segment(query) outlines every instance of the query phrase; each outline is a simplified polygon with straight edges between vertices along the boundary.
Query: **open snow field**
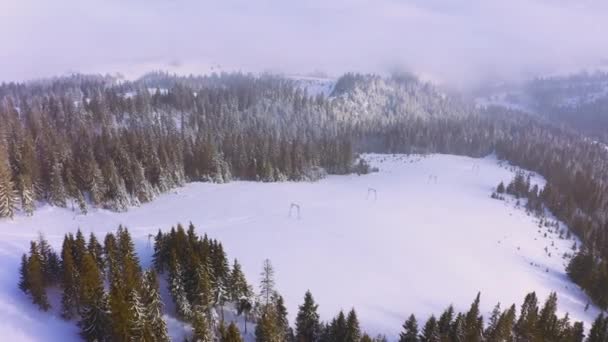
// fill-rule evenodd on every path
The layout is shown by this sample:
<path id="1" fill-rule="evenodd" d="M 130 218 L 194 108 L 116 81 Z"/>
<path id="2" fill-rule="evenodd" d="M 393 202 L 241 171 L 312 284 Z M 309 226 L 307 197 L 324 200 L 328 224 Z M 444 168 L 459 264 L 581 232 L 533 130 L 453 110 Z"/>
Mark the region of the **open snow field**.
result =
<path id="1" fill-rule="evenodd" d="M 129 228 L 135 240 L 142 263 L 149 264 L 152 248 L 148 243 L 148 234 L 167 229 L 179 222 L 186 224 L 192 220 L 199 232 L 206 232 L 223 243 L 229 258 L 238 257 L 250 282 L 257 286 L 263 259 L 269 258 L 275 267 L 277 289 L 285 298 L 292 322 L 306 290 L 310 289 L 317 302 L 322 319 L 329 320 L 341 309 L 356 308 L 363 328 L 371 333 L 386 333 L 391 340 L 395 338 L 407 316 L 413 312 L 422 322 L 432 313 L 438 314 L 452 302 L 458 310 L 466 310 L 479 290 L 482 294 L 482 308 L 486 315 L 499 300 L 505 307 L 514 303 L 519 306 L 527 292 L 536 291 L 542 302 L 551 291 L 557 291 L 560 311 L 569 311 L 573 319 L 584 319 L 587 327 L 597 313 L 594 307 L 585 312 L 586 297 L 566 276 L 563 252 L 571 252 L 572 240 L 561 240 L 554 234 L 544 235 L 548 228 L 538 228 L 538 221 L 510 202 L 490 199 L 491 190 L 501 181 L 508 183 L 514 174 L 492 157 L 476 159 L 446 155 L 433 155 L 428 157 L 371 155 L 367 159 L 381 171 L 370 175 L 331 176 L 316 183 L 272 183 L 236 182 L 225 184 L 193 183 L 125 213 L 94 210 L 85 216 L 76 215 L 70 210 L 44 206 L 35 212 L 35 216 L 0 220 L 0 334 L 2 340 L 63 341 L 78 340 L 75 323 L 61 321 L 57 314 L 40 313 L 16 287 L 20 257 L 40 230 L 58 250 L 64 234 L 79 227 L 87 234 L 93 230 L 99 237 L 123 224 Z M 301 205 L 301 217 L 288 217 L 291 202 Z M 179 327 L 173 319 L 169 324 L 173 336 L 180 336 Z M 368 188 L 377 189 L 377 198 L 368 192 Z"/>

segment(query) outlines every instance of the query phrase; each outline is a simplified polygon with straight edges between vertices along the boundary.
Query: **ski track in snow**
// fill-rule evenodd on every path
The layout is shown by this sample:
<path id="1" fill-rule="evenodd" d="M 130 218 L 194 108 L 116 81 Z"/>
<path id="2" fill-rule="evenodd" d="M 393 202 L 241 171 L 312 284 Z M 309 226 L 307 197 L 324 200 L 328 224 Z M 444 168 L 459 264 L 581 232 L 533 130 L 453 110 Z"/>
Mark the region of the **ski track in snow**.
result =
<path id="1" fill-rule="evenodd" d="M 206 233 L 222 242 L 229 258 L 238 258 L 249 281 L 257 288 L 263 259 L 270 258 L 275 268 L 277 289 L 285 298 L 292 323 L 306 290 L 310 289 L 318 304 L 322 320 L 329 320 L 341 309 L 356 308 L 363 329 L 373 334 L 385 333 L 390 340 L 395 340 L 406 317 L 413 312 L 423 323 L 431 313 L 438 314 L 449 304 L 454 304 L 457 310 L 466 311 L 479 290 L 482 294 L 482 308 L 486 317 L 498 300 L 504 309 L 514 303 L 519 307 L 526 293 L 536 291 L 542 303 L 552 290 L 558 293 L 560 312 L 570 312 L 572 319 L 585 321 L 587 329 L 598 311 L 595 307 L 583 311 L 588 299 L 566 276 L 563 252 L 571 252 L 572 240 L 561 239 L 555 234 L 544 235 L 548 228 L 538 228 L 538 220 L 515 207 L 515 200 L 502 201 L 489 198 L 493 188 L 501 181 L 509 183 L 515 171 L 491 156 L 482 159 L 445 155 L 417 156 L 367 155 L 371 164 L 380 168 L 380 172 L 368 175 L 331 176 L 316 183 L 294 182 L 275 183 L 237 182 L 226 184 L 193 183 L 160 196 L 152 202 L 122 213 L 94 209 L 87 215 L 76 215 L 70 210 L 43 205 L 30 217 L 19 216 L 0 221 L 0 335 L 7 341 L 76 341 L 78 330 L 74 323 L 61 321 L 56 304 L 51 313 L 39 312 L 17 288 L 20 255 L 29 249 L 29 242 L 42 232 L 53 246 L 59 251 L 64 234 L 80 227 L 86 235 L 94 231 L 101 240 L 107 231 L 115 231 L 119 224 L 126 225 L 132 234 L 142 263 L 149 267 L 152 250 L 147 236 L 161 229 L 167 231 L 179 222 L 185 225 L 192 221 L 200 234 Z M 181 340 L 188 326 L 166 315 L 172 337 Z M 301 204 L 301 218 L 289 217 L 289 205 L 293 202 Z M 369 187 L 377 189 L 377 200 L 366 199 Z M 535 175 L 534 182 L 542 185 L 545 181 Z M 167 302 L 166 309 L 169 314 L 174 304 Z M 250 323 L 248 341 L 254 328 Z M 544 250 L 549 247 L 551 258 Z"/>

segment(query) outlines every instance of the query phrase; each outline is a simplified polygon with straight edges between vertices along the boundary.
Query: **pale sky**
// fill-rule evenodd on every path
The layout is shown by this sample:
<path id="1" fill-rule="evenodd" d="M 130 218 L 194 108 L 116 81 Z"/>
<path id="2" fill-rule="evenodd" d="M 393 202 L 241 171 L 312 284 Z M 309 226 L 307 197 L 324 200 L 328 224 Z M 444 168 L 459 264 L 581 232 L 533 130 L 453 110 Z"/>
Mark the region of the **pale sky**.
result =
<path id="1" fill-rule="evenodd" d="M 224 70 L 270 71 L 300 74 L 319 70 L 334 76 L 347 71 L 382 72 L 398 68 L 408 70 L 439 82 L 465 84 L 496 77 L 510 79 L 595 68 L 608 61 L 608 0 L 342 0 L 89 0 L 0 0 L 0 81 L 21 80 L 65 74 L 69 72 L 122 73 L 132 78 L 152 69 L 204 72 L 212 65 L 220 65 Z"/>

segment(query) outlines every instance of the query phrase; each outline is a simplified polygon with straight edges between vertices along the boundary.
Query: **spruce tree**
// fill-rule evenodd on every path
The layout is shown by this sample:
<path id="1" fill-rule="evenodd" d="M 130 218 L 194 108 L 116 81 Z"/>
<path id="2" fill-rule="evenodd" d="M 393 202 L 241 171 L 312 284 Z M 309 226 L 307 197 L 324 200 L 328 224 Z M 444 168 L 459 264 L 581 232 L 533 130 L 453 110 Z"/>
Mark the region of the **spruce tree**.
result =
<path id="1" fill-rule="evenodd" d="M 603 342 L 608 341 L 608 319 L 604 317 L 604 313 L 600 313 L 592 325 L 588 335 L 587 342 Z"/>
<path id="2" fill-rule="evenodd" d="M 438 321 L 438 325 L 440 334 L 442 338 L 442 340 L 447 340 L 449 337 L 450 328 L 452 324 L 454 317 L 454 309 L 452 305 L 450 305 L 441 315 Z"/>
<path id="3" fill-rule="evenodd" d="M 62 317 L 66 319 L 72 319 L 78 311 L 79 305 L 79 287 L 80 278 L 73 259 L 72 243 L 67 234 L 64 238 L 62 250 L 62 275 L 61 284 L 63 292 L 61 301 L 62 305 L 61 310 Z"/>
<path id="4" fill-rule="evenodd" d="M 274 279 L 274 269 L 269 259 L 265 259 L 263 266 L 263 270 L 261 274 L 260 288 L 260 292 L 261 296 L 264 300 L 265 305 L 270 305 L 271 295 L 275 292 L 274 287 L 275 284 Z"/>
<path id="5" fill-rule="evenodd" d="M 482 336 L 483 323 L 482 323 L 481 319 L 479 306 L 480 302 L 480 293 L 478 293 L 476 297 L 469 310 L 465 316 L 464 323 L 464 328 L 466 340 L 469 342 L 476 342 L 481 340 Z"/>
<path id="6" fill-rule="evenodd" d="M 226 331 L 226 332 L 224 336 L 222 336 L 221 342 L 243 342 L 243 340 L 237 327 L 234 323 L 235 322 L 231 322 Z"/>
<path id="7" fill-rule="evenodd" d="M 358 342 L 361 337 L 361 333 L 357 316 L 355 310 L 351 309 L 347 316 L 346 323 L 346 329 L 347 329 L 345 342 Z"/>
<path id="8" fill-rule="evenodd" d="M 432 315 L 427 321 L 420 336 L 420 342 L 440 342 L 441 338 L 438 324 L 436 318 Z"/>
<path id="9" fill-rule="evenodd" d="M 273 296 L 274 309 L 276 313 L 276 323 L 278 327 L 281 338 L 281 340 L 288 342 L 289 341 L 293 341 L 293 331 L 289 325 L 288 318 L 288 313 L 284 303 L 284 300 L 282 296 L 276 293 Z"/>
<path id="10" fill-rule="evenodd" d="M 46 293 L 44 276 L 42 262 L 39 249 L 36 243 L 31 241 L 30 254 L 27 266 L 27 282 L 29 289 L 29 293 L 32 299 L 33 303 L 37 305 L 42 311 L 48 311 L 50 307 Z"/>
<path id="11" fill-rule="evenodd" d="M 81 308 L 80 312 L 81 318 L 79 325 L 81 329 L 81 336 L 87 341 L 111 341 L 111 335 L 110 319 L 108 315 L 108 308 L 106 295 L 104 291 L 103 279 L 101 274 L 94 259 L 90 253 L 86 253 L 83 258 L 82 266 L 80 276 L 80 292 Z"/>
<path id="12" fill-rule="evenodd" d="M 316 342 L 320 337 L 320 318 L 318 312 L 317 313 L 318 306 L 315 302 L 313 297 L 310 291 L 306 291 L 304 298 L 304 303 L 299 308 L 296 318 L 295 327 L 296 325 L 296 333 L 295 338 L 297 342 Z"/>
<path id="13" fill-rule="evenodd" d="M 18 285 L 19 289 L 26 294 L 29 290 L 29 286 L 27 282 L 28 276 L 27 277 L 28 260 L 27 256 L 24 252 L 21 259 L 20 269 L 19 274 L 20 272 L 20 279 Z"/>
<path id="14" fill-rule="evenodd" d="M 204 313 L 200 312 L 194 313 L 193 330 L 194 330 L 193 337 L 193 342 L 214 342 L 214 337 L 211 328 L 208 322 L 207 317 Z"/>
<path id="15" fill-rule="evenodd" d="M 6 217 L 13 218 L 18 201 L 17 193 L 15 190 L 12 180 L 12 176 L 10 168 L 9 161 L 5 145 L 0 136 L 0 217 Z"/>
<path id="16" fill-rule="evenodd" d="M 403 325 L 403 331 L 400 333 L 399 342 L 418 342 L 419 338 L 418 337 L 419 333 L 417 321 L 413 313 L 405 322 Z"/>
<path id="17" fill-rule="evenodd" d="M 515 337 L 520 340 L 532 340 L 536 335 L 536 331 L 538 316 L 538 301 L 535 293 L 533 292 L 526 295 L 523 305 L 521 306 L 521 310 L 519 318 L 516 324 L 514 329 L 515 333 Z"/>
<path id="18" fill-rule="evenodd" d="M 167 326 L 162 316 L 163 306 L 162 299 L 160 295 L 158 282 L 154 270 L 148 270 L 144 276 L 143 293 L 142 297 L 145 307 L 145 313 L 147 325 L 148 325 L 152 336 L 152 340 L 160 342 L 169 341 Z"/>

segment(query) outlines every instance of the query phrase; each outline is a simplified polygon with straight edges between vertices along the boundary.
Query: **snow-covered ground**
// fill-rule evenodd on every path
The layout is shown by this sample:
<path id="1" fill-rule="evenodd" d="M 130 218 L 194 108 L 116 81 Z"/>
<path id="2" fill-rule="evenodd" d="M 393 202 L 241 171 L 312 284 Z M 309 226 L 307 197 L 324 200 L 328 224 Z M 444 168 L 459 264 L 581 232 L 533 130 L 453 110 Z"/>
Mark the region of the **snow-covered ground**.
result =
<path id="1" fill-rule="evenodd" d="M 373 155 L 367 157 L 381 172 L 368 175 L 331 176 L 316 183 L 273 183 L 235 182 L 228 184 L 193 183 L 125 213 L 94 210 L 84 217 L 69 210 L 43 206 L 32 216 L 0 220 L 0 335 L 4 341 L 77 341 L 77 329 L 73 323 L 61 321 L 56 314 L 38 312 L 17 287 L 19 258 L 40 230 L 57 249 L 65 233 L 80 228 L 86 233 L 93 231 L 100 236 L 124 223 L 133 234 L 142 261 L 149 264 L 152 251 L 147 235 L 180 223 L 194 222 L 198 230 L 222 241 L 229 257 L 239 259 L 249 280 L 257 285 L 263 259 L 270 258 L 275 267 L 277 289 L 285 296 L 292 322 L 306 290 L 310 289 L 318 303 L 322 318 L 328 320 L 340 310 L 355 307 L 364 329 L 371 333 L 386 333 L 391 340 L 396 337 L 404 320 L 412 312 L 424 321 L 430 313 L 438 314 L 451 302 L 460 310 L 466 310 L 479 290 L 482 294 L 482 307 L 486 315 L 499 300 L 505 307 L 513 303 L 520 304 L 527 292 L 536 291 L 543 302 L 550 291 L 557 291 L 560 310 L 570 312 L 571 318 L 586 320 L 586 327 L 598 311 L 594 308 L 583 311 L 587 299 L 565 275 L 563 253 L 571 251 L 572 240 L 563 240 L 538 225 L 538 221 L 512 202 L 490 199 L 491 190 L 501 181 L 509 182 L 515 172 L 492 157 L 477 159 L 446 155 L 434 155 L 426 157 Z M 292 201 L 301 205 L 301 219 L 287 215 Z M 174 336 L 179 336 L 184 326 L 172 319 L 169 324 Z M 368 192 L 368 188 L 376 188 L 377 198 Z"/>

